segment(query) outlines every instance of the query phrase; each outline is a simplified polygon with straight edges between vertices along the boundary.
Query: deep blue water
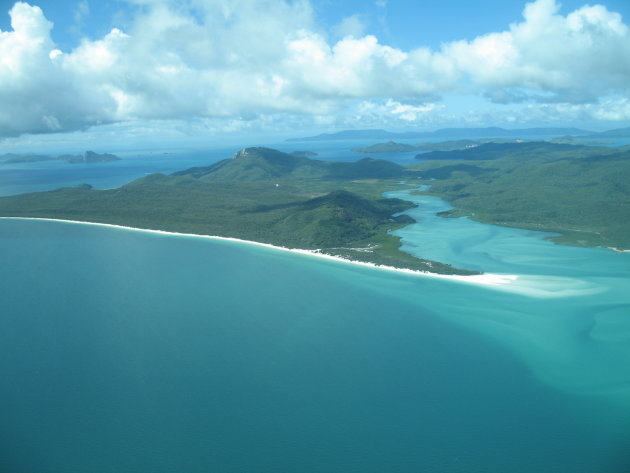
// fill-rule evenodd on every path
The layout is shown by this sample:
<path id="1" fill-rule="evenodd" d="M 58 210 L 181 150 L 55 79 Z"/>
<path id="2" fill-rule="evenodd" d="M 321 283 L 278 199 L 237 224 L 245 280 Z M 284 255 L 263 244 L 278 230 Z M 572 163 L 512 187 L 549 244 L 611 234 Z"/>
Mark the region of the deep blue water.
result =
<path id="1" fill-rule="evenodd" d="M 498 312 L 516 303 L 546 310 L 544 301 L 467 285 L 352 266 L 243 245 L 60 223 L 0 221 L 3 315 L 0 321 L 0 459 L 5 472 L 328 472 L 333 471 L 366 472 L 623 472 L 627 465 L 628 407 L 602 397 L 572 393 L 540 381 L 535 372 L 505 345 L 451 320 L 455 317 L 476 317 L 478 311 Z"/>
<path id="2" fill-rule="evenodd" d="M 448 205 L 440 200 L 413 196 L 421 206 L 410 211 L 419 222 L 400 231 L 407 250 L 425 257 L 495 273 L 520 275 L 519 280 L 500 289 L 354 266 L 249 245 L 62 223 L 0 220 L 0 471 L 12 473 L 58 473 L 285 472 L 628 473 L 630 460 L 630 255 L 603 250 L 563 247 L 544 241 L 538 233 L 478 224 L 465 219 L 436 219 L 433 214 Z M 174 165 L 165 157 L 158 169 Z"/>

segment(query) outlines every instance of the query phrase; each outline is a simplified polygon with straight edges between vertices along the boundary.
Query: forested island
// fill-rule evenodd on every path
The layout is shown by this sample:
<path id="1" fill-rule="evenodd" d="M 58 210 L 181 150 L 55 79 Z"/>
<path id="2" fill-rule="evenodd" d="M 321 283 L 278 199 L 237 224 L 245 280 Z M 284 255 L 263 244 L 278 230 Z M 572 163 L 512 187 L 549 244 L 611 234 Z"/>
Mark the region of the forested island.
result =
<path id="1" fill-rule="evenodd" d="M 353 152 L 363 154 L 375 154 L 400 153 L 418 151 L 422 152 L 435 151 L 447 151 L 468 149 L 477 147 L 483 144 L 492 143 L 499 144 L 522 143 L 532 142 L 531 140 L 504 138 L 486 138 L 482 139 L 462 139 L 431 142 L 422 142 L 414 144 L 399 143 L 394 141 L 373 144 L 369 146 L 356 148 L 352 149 Z M 564 137 L 554 138 L 543 141 L 550 143 L 580 145 L 591 145 L 602 144 L 602 142 L 585 141 L 569 136 Z M 422 154 L 415 157 L 419 159 L 432 159 Z"/>
<path id="2" fill-rule="evenodd" d="M 420 259 L 400 250 L 400 240 L 389 232 L 414 221 L 402 213 L 413 205 L 409 201 L 382 198 L 387 190 L 427 188 L 423 192 L 443 198 L 455 207 L 443 217 L 467 216 L 481 222 L 559 233 L 553 240 L 560 243 L 630 249 L 630 147 L 614 148 L 542 142 L 491 142 L 464 149 L 424 153 L 422 162 L 404 167 L 386 160 L 366 158 L 353 162 L 336 162 L 311 159 L 306 152 L 289 154 L 266 148 L 248 148 L 210 166 L 190 168 L 169 175 L 151 174 L 116 189 L 97 190 L 88 185 L 0 198 L 0 216 L 51 218 L 121 225 L 130 227 L 236 238 L 290 248 L 314 250 L 348 259 L 401 268 L 449 274 L 473 274 L 444 264 Z"/>
<path id="3" fill-rule="evenodd" d="M 427 153 L 419 156 L 424 161 L 410 166 L 426 182 L 432 184 L 427 193 L 444 198 L 455 208 L 443 215 L 450 217 L 468 216 L 480 222 L 559 233 L 552 240 L 559 243 L 583 246 L 597 246 L 630 249 L 630 146 L 615 148 L 542 142 L 521 143 L 487 143 L 470 149 Z"/>
<path id="4" fill-rule="evenodd" d="M 572 127 L 567 128 L 549 127 L 537 128 L 507 129 L 500 127 L 482 127 L 480 128 L 445 128 L 432 131 L 418 131 L 392 132 L 381 129 L 363 129 L 347 130 L 331 133 L 325 133 L 313 136 L 288 139 L 287 142 L 297 142 L 336 141 L 366 139 L 412 139 L 423 138 L 454 139 L 464 136 L 468 137 L 497 139 L 498 138 L 529 138 L 546 136 L 599 137 L 599 133 Z M 611 130 L 604 133 L 613 133 L 608 136 L 628 136 L 630 129 Z"/>
<path id="5" fill-rule="evenodd" d="M 397 214 L 411 207 L 411 203 L 397 199 L 383 199 L 382 192 L 401 188 L 400 180 L 409 174 L 406 169 L 392 162 L 367 158 L 353 163 L 320 161 L 265 148 L 250 148 L 239 151 L 232 157 L 209 166 L 192 168 L 169 175 L 153 174 L 113 190 L 95 190 L 88 185 L 0 198 L 0 216 L 39 217 L 113 224 L 138 228 L 238 238 L 290 248 L 309 249 L 353 260 L 400 268 L 451 274 L 472 274 L 476 272 L 457 269 L 445 264 L 422 260 L 400 250 L 400 241 L 390 231 L 413 222 L 409 216 Z"/>
<path id="6" fill-rule="evenodd" d="M 12 164 L 19 163 L 25 163 L 45 161 L 65 161 L 71 163 L 98 163 L 116 161 L 120 160 L 119 156 L 107 153 L 102 154 L 91 151 L 85 151 L 84 153 L 79 155 L 67 154 L 56 156 L 41 154 L 28 154 L 8 153 L 0 156 L 0 163 Z"/>

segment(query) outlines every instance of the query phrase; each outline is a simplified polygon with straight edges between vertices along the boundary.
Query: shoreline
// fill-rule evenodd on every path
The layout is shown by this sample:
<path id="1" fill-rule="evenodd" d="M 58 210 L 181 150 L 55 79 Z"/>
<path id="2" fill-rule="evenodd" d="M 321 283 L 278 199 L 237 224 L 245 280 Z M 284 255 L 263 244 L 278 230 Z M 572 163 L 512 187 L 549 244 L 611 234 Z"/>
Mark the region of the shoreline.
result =
<path id="1" fill-rule="evenodd" d="M 0 220 L 17 220 L 57 222 L 102 227 L 164 235 L 225 241 L 258 246 L 286 252 L 304 255 L 355 265 L 405 274 L 421 276 L 440 279 L 444 279 L 497 288 L 514 282 L 520 277 L 517 275 L 487 273 L 472 275 L 449 275 L 381 265 L 367 262 L 352 260 L 323 253 L 318 250 L 297 249 L 284 247 L 265 243 L 231 237 L 175 232 L 162 230 L 139 228 L 115 224 L 40 217 L 0 217 Z"/>
<path id="2" fill-rule="evenodd" d="M 630 250 L 626 249 L 622 249 L 615 247 L 606 247 L 609 249 L 615 252 L 620 253 L 630 253 Z"/>

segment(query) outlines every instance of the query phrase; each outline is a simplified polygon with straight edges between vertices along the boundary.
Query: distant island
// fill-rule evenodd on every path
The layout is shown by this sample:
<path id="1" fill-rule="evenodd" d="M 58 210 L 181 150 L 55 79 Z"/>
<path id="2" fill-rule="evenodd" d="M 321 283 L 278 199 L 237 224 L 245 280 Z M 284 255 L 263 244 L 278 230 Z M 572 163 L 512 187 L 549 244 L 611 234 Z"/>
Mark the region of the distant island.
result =
<path id="1" fill-rule="evenodd" d="M 475 147 L 488 142 L 507 143 L 515 143 L 525 141 L 520 139 L 492 138 L 475 140 L 469 139 L 452 140 L 435 142 L 425 142 L 414 144 L 407 144 L 391 141 L 384 143 L 379 143 L 365 147 L 355 148 L 352 151 L 356 153 L 365 154 L 394 153 L 421 151 L 448 150 L 463 149 Z"/>
<path id="2" fill-rule="evenodd" d="M 305 150 L 301 150 L 303 151 L 294 151 L 290 153 L 291 155 L 299 157 L 313 157 L 318 156 L 318 153 L 311 151 Z"/>
<path id="3" fill-rule="evenodd" d="M 116 161 L 121 160 L 118 156 L 111 154 L 101 154 L 91 151 L 87 151 L 80 155 L 75 155 L 67 154 L 58 156 L 54 156 L 38 154 L 21 154 L 11 153 L 0 155 L 0 163 L 23 163 L 59 160 L 71 163 L 98 163 Z"/>
<path id="4" fill-rule="evenodd" d="M 330 141 L 376 139 L 386 139 L 390 140 L 401 139 L 444 138 L 458 138 L 462 137 L 481 138 L 520 138 L 548 136 L 575 136 L 580 137 L 600 135 L 594 132 L 576 128 L 540 128 L 506 129 L 499 127 L 485 127 L 483 128 L 448 128 L 425 132 L 418 131 L 398 132 L 391 132 L 381 129 L 355 130 L 347 130 L 331 133 L 326 133 L 308 137 L 288 139 L 287 142 Z"/>
<path id="5" fill-rule="evenodd" d="M 627 128 L 622 128 L 609 130 L 601 132 L 591 134 L 586 136 L 586 138 L 595 138 L 599 139 L 612 138 L 619 138 L 630 137 L 630 127 L 625 127 Z"/>

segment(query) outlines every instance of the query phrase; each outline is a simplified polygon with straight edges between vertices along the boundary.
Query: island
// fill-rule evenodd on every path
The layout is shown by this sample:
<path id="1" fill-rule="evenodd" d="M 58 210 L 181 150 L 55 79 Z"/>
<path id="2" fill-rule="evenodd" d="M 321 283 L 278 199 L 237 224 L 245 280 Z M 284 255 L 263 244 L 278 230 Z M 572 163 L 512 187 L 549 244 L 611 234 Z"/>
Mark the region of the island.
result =
<path id="1" fill-rule="evenodd" d="M 0 156 L 0 163 L 12 164 L 19 163 L 27 163 L 45 161 L 52 161 L 56 160 L 65 161 L 71 163 L 100 163 L 116 161 L 122 159 L 115 155 L 106 153 L 101 154 L 91 151 L 85 151 L 83 154 L 79 155 L 66 154 L 58 156 L 53 156 L 41 154 L 26 154 L 8 153 Z"/>
<path id="2" fill-rule="evenodd" d="M 458 139 L 462 137 L 477 138 L 512 138 L 564 136 L 591 136 L 593 132 L 577 128 L 560 128 L 556 127 L 538 128 L 508 129 L 497 127 L 482 127 L 480 128 L 446 128 L 433 131 L 416 131 L 392 132 L 381 129 L 365 129 L 347 130 L 331 133 L 325 133 L 313 136 L 287 139 L 288 142 L 300 142 L 333 141 L 375 139 L 408 139 L 427 138 L 436 139 L 445 138 Z"/>
<path id="3" fill-rule="evenodd" d="M 408 169 L 419 173 L 420 180 L 430 186 L 426 193 L 445 199 L 453 205 L 454 209 L 444 213 L 444 217 L 468 217 L 481 222 L 556 233 L 549 239 L 558 243 L 582 246 L 597 246 L 619 249 L 630 249 L 630 147 L 612 147 L 577 145 L 544 142 L 526 142 L 522 143 L 489 143 L 465 150 L 439 151 L 418 155 L 424 161 L 411 165 Z"/>
<path id="4" fill-rule="evenodd" d="M 517 139 L 495 138 L 489 138 L 485 139 L 464 139 L 443 141 L 431 142 L 423 142 L 415 144 L 407 144 L 391 141 L 352 149 L 353 152 L 364 154 L 395 153 L 421 151 L 451 150 L 472 148 L 489 142 L 502 143 L 509 143 L 522 142 L 525 140 Z"/>
<path id="5" fill-rule="evenodd" d="M 106 162 L 117 161 L 121 159 L 115 155 L 106 153 L 101 154 L 91 151 L 87 151 L 80 155 L 63 155 L 58 158 L 66 161 L 70 163 L 101 163 Z"/>
<path id="6" fill-rule="evenodd" d="M 410 217 L 400 213 L 414 205 L 407 201 L 382 198 L 383 192 L 406 187 L 400 182 L 410 175 L 405 168 L 389 161 L 367 158 L 354 162 L 333 162 L 316 160 L 259 147 L 243 149 L 230 158 L 205 167 L 190 168 L 170 175 L 154 174 L 138 179 L 117 189 L 97 190 L 86 185 L 49 191 L 0 198 L 0 216 L 47 218 L 107 224 L 191 234 L 219 236 L 269 244 L 280 247 L 309 250 L 350 260 L 397 268 L 436 273 L 466 275 L 479 273 L 455 268 L 438 262 L 422 260 L 400 250 L 400 239 L 392 235 L 391 231 L 414 222 Z"/>
<path id="7" fill-rule="evenodd" d="M 318 153 L 312 151 L 306 150 L 297 150 L 290 153 L 291 155 L 299 157 L 313 157 L 318 156 Z"/>
<path id="8" fill-rule="evenodd" d="M 323 161 L 262 147 L 247 148 L 237 152 L 232 157 L 210 165 L 186 169 L 169 175 L 151 174 L 116 189 L 98 190 L 87 185 L 0 198 L 0 217 L 44 218 L 98 223 L 189 234 L 225 237 L 320 253 L 358 262 L 431 273 L 468 275 L 477 273 L 438 262 L 423 260 L 401 250 L 401 242 L 391 231 L 414 222 L 404 211 L 415 205 L 408 201 L 382 197 L 385 191 L 405 189 L 439 197 L 453 204 L 453 209 L 439 214 L 446 218 L 467 217 L 486 223 L 550 232 L 549 238 L 558 243 L 586 246 L 600 246 L 622 251 L 630 249 L 630 147 L 612 148 L 540 141 L 524 142 L 487 143 L 461 150 L 431 152 L 420 162 L 405 167 L 383 159 L 364 158 L 354 162 Z"/>
<path id="9" fill-rule="evenodd" d="M 542 140 L 526 140 L 518 138 L 485 138 L 481 139 L 464 139 L 430 142 L 422 142 L 414 144 L 408 144 L 391 141 L 352 149 L 353 152 L 363 154 L 375 154 L 398 153 L 419 151 L 423 152 L 434 151 L 442 151 L 463 150 L 477 147 L 484 144 L 493 143 L 499 144 L 520 143 L 524 143 L 532 141 L 539 142 Z M 545 142 L 560 144 L 585 145 L 596 145 L 607 144 L 602 141 L 586 140 L 569 136 L 560 137 L 543 140 Z M 425 154 L 420 154 L 415 157 L 418 159 L 433 159 Z"/>

